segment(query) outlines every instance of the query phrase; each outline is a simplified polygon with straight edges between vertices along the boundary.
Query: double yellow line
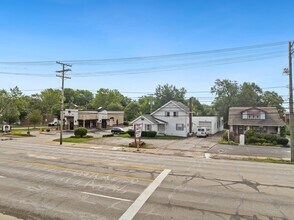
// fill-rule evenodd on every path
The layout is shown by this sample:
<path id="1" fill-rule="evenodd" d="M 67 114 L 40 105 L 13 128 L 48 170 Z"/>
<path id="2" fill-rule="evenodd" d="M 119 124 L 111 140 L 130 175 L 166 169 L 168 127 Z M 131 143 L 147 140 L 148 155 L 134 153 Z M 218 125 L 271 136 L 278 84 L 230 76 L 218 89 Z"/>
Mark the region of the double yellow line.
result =
<path id="1" fill-rule="evenodd" d="M 106 176 L 116 177 L 126 179 L 132 179 L 140 181 L 148 182 L 152 182 L 153 180 L 154 179 L 129 176 L 116 174 L 110 173 L 101 172 L 85 170 L 77 168 L 72 168 L 60 165 L 49 164 L 37 162 L 29 162 L 31 161 L 24 162 L 13 160 L 8 159 L 0 158 L 0 161 L 4 161 L 16 164 L 29 164 L 37 166 L 42 167 L 53 169 L 58 169 L 70 171 L 86 173 L 91 174 L 96 174 Z M 147 166 L 135 165 L 129 164 L 125 165 L 108 162 L 97 160 L 88 160 L 83 162 L 97 162 L 106 164 L 111 165 L 116 165 L 126 167 L 137 168 L 142 169 L 146 169 L 151 170 L 149 169 L 156 170 L 163 170 L 162 168 Z M 80 160 L 73 160 L 62 158 L 57 158 L 59 159 L 63 159 L 73 161 L 82 161 Z M 39 156 L 43 156 L 45 155 L 41 155 Z"/>

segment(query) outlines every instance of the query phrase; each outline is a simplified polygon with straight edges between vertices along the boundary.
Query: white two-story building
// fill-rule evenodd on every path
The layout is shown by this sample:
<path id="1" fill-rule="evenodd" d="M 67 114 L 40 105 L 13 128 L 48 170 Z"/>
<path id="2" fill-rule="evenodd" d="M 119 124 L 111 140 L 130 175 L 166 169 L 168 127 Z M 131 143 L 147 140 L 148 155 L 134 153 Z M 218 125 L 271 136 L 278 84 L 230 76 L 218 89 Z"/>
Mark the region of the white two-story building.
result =
<path id="1" fill-rule="evenodd" d="M 149 115 L 143 115 L 137 118 L 131 122 L 133 125 L 138 124 L 144 125 L 142 127 L 142 131 L 156 131 L 158 135 L 163 135 L 178 136 L 187 137 L 189 132 L 189 117 L 190 111 L 188 107 L 180 102 L 174 101 L 170 101 L 164 105 L 153 112 Z"/>

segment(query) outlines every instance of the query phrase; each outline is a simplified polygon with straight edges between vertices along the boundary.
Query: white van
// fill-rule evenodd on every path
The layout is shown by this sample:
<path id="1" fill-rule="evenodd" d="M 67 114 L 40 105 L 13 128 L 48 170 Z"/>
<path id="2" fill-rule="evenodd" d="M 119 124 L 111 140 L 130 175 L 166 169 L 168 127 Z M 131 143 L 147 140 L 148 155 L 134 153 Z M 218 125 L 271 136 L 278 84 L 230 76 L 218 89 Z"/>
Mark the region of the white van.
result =
<path id="1" fill-rule="evenodd" d="M 198 127 L 196 132 L 196 136 L 199 137 L 207 137 L 208 135 L 207 128 L 205 127 Z"/>

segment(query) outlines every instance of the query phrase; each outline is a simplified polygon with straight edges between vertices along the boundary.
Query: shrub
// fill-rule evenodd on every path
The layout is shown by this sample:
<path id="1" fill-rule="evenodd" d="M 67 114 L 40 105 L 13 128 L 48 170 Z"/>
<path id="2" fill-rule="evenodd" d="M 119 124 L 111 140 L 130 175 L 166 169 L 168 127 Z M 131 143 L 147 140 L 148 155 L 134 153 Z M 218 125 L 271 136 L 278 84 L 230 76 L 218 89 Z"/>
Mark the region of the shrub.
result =
<path id="1" fill-rule="evenodd" d="M 80 137 L 81 138 L 87 134 L 87 129 L 82 127 L 80 127 L 74 130 L 74 135 Z"/>
<path id="2" fill-rule="evenodd" d="M 123 125 L 128 126 L 129 126 L 129 122 L 127 121 L 125 121 L 124 120 Z"/>
<path id="3" fill-rule="evenodd" d="M 106 134 L 101 137 L 113 137 L 115 135 L 113 134 Z"/>
<path id="4" fill-rule="evenodd" d="M 245 136 L 246 138 L 255 136 L 255 134 L 256 134 L 254 130 L 250 129 L 246 131 Z"/>
<path id="5" fill-rule="evenodd" d="M 248 137 L 246 140 L 246 143 L 249 144 L 262 144 L 266 142 L 266 139 L 257 137 L 255 136 L 250 136 L 252 137 Z"/>
<path id="6" fill-rule="evenodd" d="M 134 137 L 134 130 L 130 129 L 126 132 L 132 137 Z"/>
<path id="7" fill-rule="evenodd" d="M 155 137 L 157 133 L 156 131 L 142 131 L 142 132 L 141 136 L 144 137 Z M 134 130 L 131 130 L 131 129 L 126 132 L 132 137 L 134 137 L 135 133 L 134 134 Z"/>
<path id="8" fill-rule="evenodd" d="M 282 128 L 281 126 L 280 135 L 281 137 L 285 138 L 287 134 L 287 126 L 283 126 Z M 288 130 L 289 130 L 289 129 L 288 128 Z"/>
<path id="9" fill-rule="evenodd" d="M 155 137 L 157 133 L 156 131 L 142 131 L 142 137 Z"/>
<path id="10" fill-rule="evenodd" d="M 262 137 L 260 138 L 262 138 L 266 139 L 267 142 L 273 143 L 275 140 L 276 142 L 278 137 L 276 135 L 272 134 L 264 134 L 260 136 Z"/>
<path id="11" fill-rule="evenodd" d="M 277 138 L 277 144 L 282 144 L 280 145 L 286 146 L 288 144 L 289 140 L 286 138 L 285 138 L 279 137 L 281 138 Z"/>

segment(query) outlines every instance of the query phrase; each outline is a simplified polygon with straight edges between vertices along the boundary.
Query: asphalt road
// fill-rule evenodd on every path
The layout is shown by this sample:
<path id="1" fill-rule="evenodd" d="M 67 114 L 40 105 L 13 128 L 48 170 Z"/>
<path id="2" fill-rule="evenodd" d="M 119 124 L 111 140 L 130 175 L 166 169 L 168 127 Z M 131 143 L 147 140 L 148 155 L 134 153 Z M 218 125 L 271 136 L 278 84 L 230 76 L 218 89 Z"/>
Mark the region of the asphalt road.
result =
<path id="1" fill-rule="evenodd" d="M 0 146 L 0 212 L 25 219 L 118 219 L 126 213 L 129 218 L 135 210 L 135 219 L 293 219 L 294 213 L 294 165 L 275 164 L 239 161 L 231 161 L 170 156 L 163 156 L 146 154 L 73 147 L 66 147 L 24 143 L 13 141 L 1 141 Z"/>

